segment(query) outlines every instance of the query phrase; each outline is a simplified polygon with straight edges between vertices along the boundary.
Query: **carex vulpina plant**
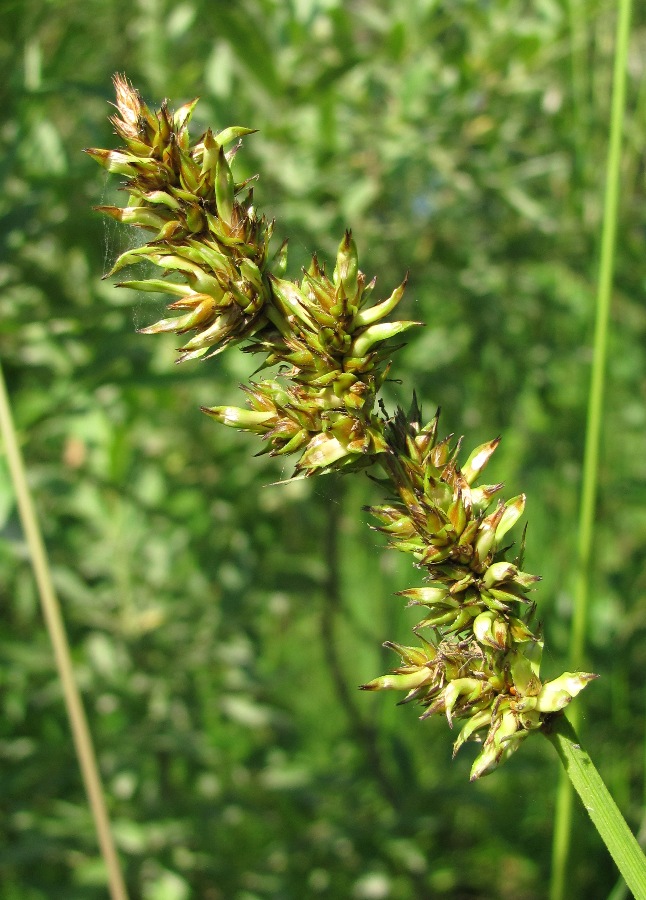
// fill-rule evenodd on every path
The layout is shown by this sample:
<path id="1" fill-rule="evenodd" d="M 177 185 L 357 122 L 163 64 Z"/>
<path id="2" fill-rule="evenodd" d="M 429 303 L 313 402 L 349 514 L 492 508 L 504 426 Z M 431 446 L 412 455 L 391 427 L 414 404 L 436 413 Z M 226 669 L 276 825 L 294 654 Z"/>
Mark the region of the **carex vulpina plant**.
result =
<path id="1" fill-rule="evenodd" d="M 298 280 L 284 278 L 287 246 L 270 253 L 272 224 L 256 213 L 251 183 L 235 181 L 233 160 L 250 128 L 232 126 L 215 133 L 209 129 L 193 143 L 188 128 L 196 100 L 171 113 L 166 103 L 152 112 L 124 76 L 115 76 L 117 114 L 110 119 L 123 145 L 119 150 L 87 150 L 101 165 L 125 179 L 126 207 L 99 207 L 99 211 L 146 232 L 146 243 L 119 256 L 110 274 L 145 260 L 160 269 L 158 278 L 123 281 L 118 286 L 170 295 L 170 316 L 140 330 L 146 334 L 173 332 L 179 336 L 179 361 L 209 358 L 238 343 L 261 359 L 255 378 L 243 387 L 247 407 L 213 406 L 203 411 L 223 424 L 258 434 L 269 455 L 296 455 L 294 475 L 303 477 L 379 466 L 387 497 L 368 509 L 393 548 L 412 555 L 422 583 L 399 593 L 424 612 L 411 646 L 386 642 L 401 659 L 397 669 L 362 686 L 363 690 L 397 690 L 406 693 L 401 703 L 416 702 L 423 708 L 421 718 L 444 715 L 450 726 L 461 723 L 454 751 L 469 739 L 482 745 L 471 771 L 472 780 L 489 773 L 568 704 L 596 675 L 568 672 L 546 683 L 539 678 L 543 636 L 534 621 L 533 589 L 539 578 L 523 570 L 524 533 L 518 551 L 509 535 L 524 512 L 525 496 L 497 500 L 502 484 L 480 484 L 481 475 L 500 441 L 496 439 L 463 454 L 460 440 L 438 436 L 438 414 L 426 423 L 415 395 L 407 412 L 399 408 L 390 416 L 379 399 L 379 390 L 388 373 L 398 336 L 420 322 L 386 320 L 404 296 L 405 280 L 388 298 L 370 302 L 376 286 L 359 268 L 357 248 L 349 230 L 343 235 L 331 276 L 315 255 Z"/>

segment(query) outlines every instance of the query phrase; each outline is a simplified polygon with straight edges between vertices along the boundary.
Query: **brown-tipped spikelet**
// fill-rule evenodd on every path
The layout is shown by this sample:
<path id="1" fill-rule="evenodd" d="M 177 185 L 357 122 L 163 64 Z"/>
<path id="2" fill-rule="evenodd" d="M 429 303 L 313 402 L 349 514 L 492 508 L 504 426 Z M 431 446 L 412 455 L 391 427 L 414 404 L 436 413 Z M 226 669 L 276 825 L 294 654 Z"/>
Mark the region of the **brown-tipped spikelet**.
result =
<path id="1" fill-rule="evenodd" d="M 531 629 L 534 604 L 529 595 L 539 578 L 522 570 L 523 545 L 511 560 L 508 534 L 524 512 L 525 496 L 493 501 L 503 484 L 476 484 L 501 439 L 481 444 L 460 464 L 460 443 L 438 438 L 438 415 L 425 425 L 415 396 L 408 416 L 400 409 L 390 418 L 378 398 L 398 337 L 420 322 L 386 320 L 403 298 L 406 280 L 387 298 L 369 305 L 375 284 L 360 271 L 356 244 L 347 230 L 339 245 L 331 279 L 315 255 L 298 281 L 285 279 L 286 241 L 272 257 L 269 248 L 273 225 L 257 215 L 248 182 L 236 182 L 232 164 L 242 138 L 254 131 L 241 125 L 207 131 L 192 143 L 188 129 L 196 100 L 171 113 L 166 103 L 152 112 L 123 75 L 114 77 L 117 113 L 110 119 L 123 145 L 119 150 L 87 150 L 103 167 L 125 178 L 126 207 L 99 206 L 101 212 L 149 234 L 148 242 L 119 256 L 110 274 L 144 261 L 159 268 L 159 277 L 124 281 L 117 286 L 170 295 L 169 316 L 140 330 L 146 334 L 172 332 L 181 337 L 180 361 L 206 358 L 245 340 L 244 350 L 264 356 L 256 372 L 275 371 L 243 387 L 248 407 L 212 406 L 203 411 L 221 423 L 259 435 L 270 455 L 298 454 L 294 474 L 305 476 L 378 464 L 386 475 L 390 497 L 381 505 L 368 507 L 392 548 L 411 554 L 417 568 L 425 571 L 423 584 L 400 592 L 410 605 L 424 608 L 423 619 L 413 628 L 419 647 L 386 642 L 402 659 L 399 668 L 362 686 L 364 690 L 400 690 L 423 707 L 422 719 L 437 714 L 462 724 L 453 752 L 469 739 L 483 742 L 470 774 L 473 780 L 494 770 L 533 731 L 562 710 L 596 675 L 570 672 L 544 684 L 538 675 L 543 644 L 540 629 Z"/>
<path id="2" fill-rule="evenodd" d="M 270 276 L 271 297 L 265 309 L 270 325 L 253 338 L 245 350 L 266 355 L 261 369 L 277 365 L 287 366 L 280 379 L 266 379 L 245 389 L 250 412 L 267 414 L 260 423 L 254 417 L 251 429 L 264 436 L 270 454 L 302 453 L 295 469 L 296 474 L 311 475 L 315 473 L 366 466 L 387 450 L 383 419 L 374 413 L 376 395 L 387 373 L 389 352 L 383 345 L 419 322 L 380 322 L 398 304 L 403 295 L 405 284 L 396 289 L 388 299 L 369 307 L 367 301 L 375 282 L 366 285 L 363 273 L 359 271 L 356 249 L 350 233 L 346 232 L 338 251 L 333 281 L 329 279 L 315 256 L 299 283 Z M 244 410 L 220 406 L 203 410 L 222 423 L 246 429 Z"/>
<path id="3" fill-rule="evenodd" d="M 110 171 L 126 177 L 124 188 L 130 197 L 126 208 L 98 207 L 98 211 L 153 234 L 145 245 L 121 254 L 109 274 L 113 274 L 131 264 L 147 261 L 161 269 L 161 278 L 120 282 L 120 287 L 171 294 L 173 301 L 169 309 L 183 313 L 141 329 L 146 334 L 172 331 L 184 338 L 179 351 L 181 361 L 209 356 L 256 333 L 268 324 L 264 312 L 269 292 L 266 271 L 271 225 L 255 214 L 252 192 L 234 181 L 230 165 L 241 137 L 254 130 L 236 125 L 214 134 L 210 129 L 192 145 L 188 129 L 196 99 L 171 114 L 165 102 L 157 112 L 151 112 L 138 93 L 122 75 L 115 76 L 118 114 L 110 119 L 125 146 L 118 151 L 88 149 L 88 153 Z"/>
<path id="4" fill-rule="evenodd" d="M 400 409 L 386 428 L 386 440 L 392 452 L 382 459 L 394 490 L 388 504 L 367 508 L 382 524 L 375 529 L 388 535 L 391 547 L 412 554 L 418 568 L 426 570 L 425 584 L 399 592 L 409 599 L 409 606 L 421 606 L 427 611 L 413 632 L 429 629 L 432 636 L 413 661 L 412 649 L 389 644 L 399 653 L 405 666 L 362 687 L 367 690 L 399 689 L 409 691 L 403 702 L 414 700 L 426 707 L 421 719 L 437 713 L 445 715 L 451 727 L 455 718 L 466 720 L 454 747 L 455 753 L 466 740 L 482 740 L 481 731 L 487 730 L 482 749 L 472 766 L 472 780 L 492 771 L 500 762 L 508 758 L 530 732 L 541 727 L 548 715 L 561 710 L 595 676 L 585 673 L 565 676 L 543 685 L 539 677 L 542 638 L 529 627 L 535 606 L 527 596 L 539 577 L 522 571 L 522 550 L 513 561 L 507 559 L 507 534 L 524 512 L 525 495 L 490 505 L 501 484 L 476 487 L 476 482 L 499 443 L 499 438 L 476 448 L 461 467 L 458 460 L 460 441 L 452 449 L 449 438 L 437 441 L 437 416 L 422 428 L 420 409 L 415 398 L 408 417 Z M 428 643 L 438 651 L 428 657 Z"/>

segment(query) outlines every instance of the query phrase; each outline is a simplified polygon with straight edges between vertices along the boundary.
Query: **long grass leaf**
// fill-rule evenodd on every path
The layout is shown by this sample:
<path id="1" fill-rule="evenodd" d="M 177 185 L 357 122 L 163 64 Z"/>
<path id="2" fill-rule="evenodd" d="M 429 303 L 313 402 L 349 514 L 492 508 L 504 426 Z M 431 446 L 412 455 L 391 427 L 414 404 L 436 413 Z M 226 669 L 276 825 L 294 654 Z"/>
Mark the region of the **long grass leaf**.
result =
<path id="1" fill-rule="evenodd" d="M 582 486 L 580 505 L 574 609 L 570 640 L 570 668 L 574 670 L 582 665 L 584 655 L 590 591 L 590 569 L 594 532 L 594 517 L 598 488 L 599 454 L 603 409 L 610 305 L 614 270 L 619 192 L 621 152 L 625 113 L 627 64 L 632 0 L 619 0 L 615 51 L 611 116 L 597 295 L 593 361 L 588 403 Z M 564 900 L 572 820 L 572 789 L 567 774 L 562 772 L 558 787 L 552 863 L 551 900 Z M 579 714 L 573 709 L 572 724 L 577 727 Z"/>
<path id="2" fill-rule="evenodd" d="M 26 475 L 25 468 L 17 438 L 2 369 L 0 364 L 0 427 L 21 519 L 30 553 L 32 566 L 37 584 L 44 617 L 51 640 L 75 747 L 86 792 L 94 820 L 100 847 L 107 869 L 111 900 L 127 900 L 127 893 L 111 831 L 104 794 L 91 736 L 78 688 L 75 681 L 69 646 L 61 612 L 54 588 L 48 559 Z"/>

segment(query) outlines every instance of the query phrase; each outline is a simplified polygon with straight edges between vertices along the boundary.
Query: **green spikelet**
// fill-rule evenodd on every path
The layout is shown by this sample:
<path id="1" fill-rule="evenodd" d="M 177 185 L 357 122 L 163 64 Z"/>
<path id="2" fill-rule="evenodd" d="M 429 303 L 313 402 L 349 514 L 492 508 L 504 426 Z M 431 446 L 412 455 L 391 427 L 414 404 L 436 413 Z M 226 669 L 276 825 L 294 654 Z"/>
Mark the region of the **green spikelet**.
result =
<path id="1" fill-rule="evenodd" d="M 527 595 L 540 578 L 520 570 L 521 559 L 507 560 L 506 535 L 524 512 L 525 497 L 521 495 L 490 508 L 490 502 L 503 485 L 476 486 L 476 482 L 499 443 L 499 438 L 475 448 L 462 467 L 458 461 L 459 443 L 451 449 L 450 439 L 437 440 L 438 416 L 421 428 L 421 409 L 414 398 L 408 417 L 399 409 L 386 431 L 386 441 L 393 452 L 382 459 L 395 492 L 386 505 L 366 508 L 382 524 L 375 529 L 388 535 L 391 547 L 411 554 L 426 574 L 425 585 L 400 592 L 412 606 L 426 607 L 426 615 L 413 630 L 431 629 L 431 644 L 438 652 L 428 655 L 428 639 L 415 660 L 411 649 L 391 644 L 406 665 L 361 687 L 365 690 L 399 689 L 409 691 L 403 702 L 415 700 L 425 708 L 422 719 L 435 714 L 445 715 L 452 728 L 454 719 L 466 720 L 454 747 L 454 753 L 468 740 L 482 740 L 480 733 L 487 728 L 482 750 L 472 767 L 472 780 L 489 773 L 512 754 L 532 730 L 540 729 L 547 715 L 559 711 L 595 676 L 585 673 L 563 675 L 553 683 L 541 684 L 539 673 L 542 640 L 529 627 L 535 607 Z"/>
<path id="2" fill-rule="evenodd" d="M 207 357 L 262 330 L 268 324 L 264 312 L 270 292 L 266 271 L 271 225 L 255 214 L 252 194 L 234 182 L 229 163 L 237 148 L 225 153 L 225 147 L 254 130 L 235 125 L 215 135 L 210 129 L 195 144 L 191 144 L 188 128 L 196 99 L 170 114 L 166 104 L 152 113 L 126 78 L 118 74 L 114 79 L 118 114 L 110 118 L 117 134 L 125 144 L 118 152 L 92 149 L 85 151 L 110 171 L 126 176 L 125 189 L 130 196 L 126 208 L 98 207 L 101 212 L 152 233 L 151 240 L 135 251 L 126 251 L 116 262 L 109 275 L 132 263 L 146 260 L 161 269 L 163 278 L 122 282 L 120 287 L 169 293 L 175 298 L 169 309 L 190 311 L 184 315 L 169 317 L 141 330 L 147 334 L 172 331 L 179 335 L 192 334 L 179 349 L 180 361 Z"/>

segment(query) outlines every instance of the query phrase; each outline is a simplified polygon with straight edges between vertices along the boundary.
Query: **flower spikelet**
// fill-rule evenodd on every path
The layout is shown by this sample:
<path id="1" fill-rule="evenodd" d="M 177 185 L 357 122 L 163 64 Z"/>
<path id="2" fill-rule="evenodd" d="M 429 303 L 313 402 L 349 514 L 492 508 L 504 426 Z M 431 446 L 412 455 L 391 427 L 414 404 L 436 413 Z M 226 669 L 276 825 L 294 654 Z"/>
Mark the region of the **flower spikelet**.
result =
<path id="1" fill-rule="evenodd" d="M 530 626 L 535 607 L 528 594 L 540 577 L 522 571 L 522 551 L 510 561 L 507 533 L 517 522 L 526 507 L 524 494 L 491 506 L 502 484 L 476 486 L 479 477 L 500 442 L 498 438 L 476 448 L 461 466 L 458 460 L 461 440 L 451 447 L 451 436 L 438 441 L 438 414 L 422 428 L 421 411 L 415 398 L 408 416 L 398 409 L 385 432 L 390 453 L 382 459 L 394 491 L 387 504 L 366 508 L 381 524 L 375 528 L 389 536 L 390 547 L 412 554 L 418 568 L 425 570 L 424 585 L 401 591 L 409 606 L 425 608 L 424 618 L 412 629 L 416 632 L 431 631 L 420 650 L 391 643 L 385 644 L 400 654 L 404 666 L 361 687 L 366 690 L 400 689 L 409 691 L 403 702 L 414 700 L 425 707 L 421 719 L 437 714 L 445 715 L 451 728 L 455 719 L 466 719 L 455 744 L 454 753 L 468 740 L 483 741 L 483 747 L 472 768 L 472 780 L 488 773 L 509 757 L 531 731 L 540 728 L 548 716 L 561 710 L 595 676 L 588 673 L 568 673 L 544 685 L 539 676 L 543 639 Z"/>
<path id="2" fill-rule="evenodd" d="M 145 333 L 173 332 L 183 337 L 192 332 L 179 349 L 180 361 L 207 357 L 260 331 L 268 323 L 263 311 L 270 293 L 267 278 L 268 249 L 272 226 L 256 215 L 252 192 L 245 183 L 235 183 L 230 165 L 243 137 L 254 130 L 236 125 L 214 133 L 209 129 L 193 144 L 188 129 L 196 99 L 171 114 L 166 103 L 153 113 L 123 75 L 114 76 L 118 113 L 110 119 L 124 146 L 114 151 L 91 149 L 86 151 L 111 172 L 125 176 L 124 191 L 130 196 L 126 207 L 101 206 L 98 211 L 153 235 L 144 245 L 123 253 L 117 260 L 109 276 L 132 264 L 147 261 L 160 268 L 162 277 L 121 282 L 119 287 L 170 294 L 173 299 L 169 309 L 175 314 L 141 330 Z"/>
<path id="3" fill-rule="evenodd" d="M 246 389 L 248 405 L 255 416 L 251 429 L 262 435 L 272 455 L 302 452 L 294 473 L 303 475 L 366 467 L 389 448 L 384 438 L 384 419 L 374 412 L 377 395 L 388 370 L 389 357 L 394 351 L 391 340 L 418 323 L 409 321 L 381 322 L 397 305 L 404 295 L 405 281 L 386 299 L 369 307 L 368 300 L 374 287 L 359 269 L 356 246 L 348 230 L 339 246 L 333 278 L 329 278 L 315 255 L 299 283 L 271 276 L 272 301 L 266 310 L 270 325 L 245 348 L 249 352 L 265 354 L 261 369 L 283 365 L 282 378 L 264 380 Z M 245 410 L 232 407 L 214 407 L 203 410 L 219 421 L 245 429 Z M 255 413 L 267 413 L 262 422 L 256 422 Z"/>

